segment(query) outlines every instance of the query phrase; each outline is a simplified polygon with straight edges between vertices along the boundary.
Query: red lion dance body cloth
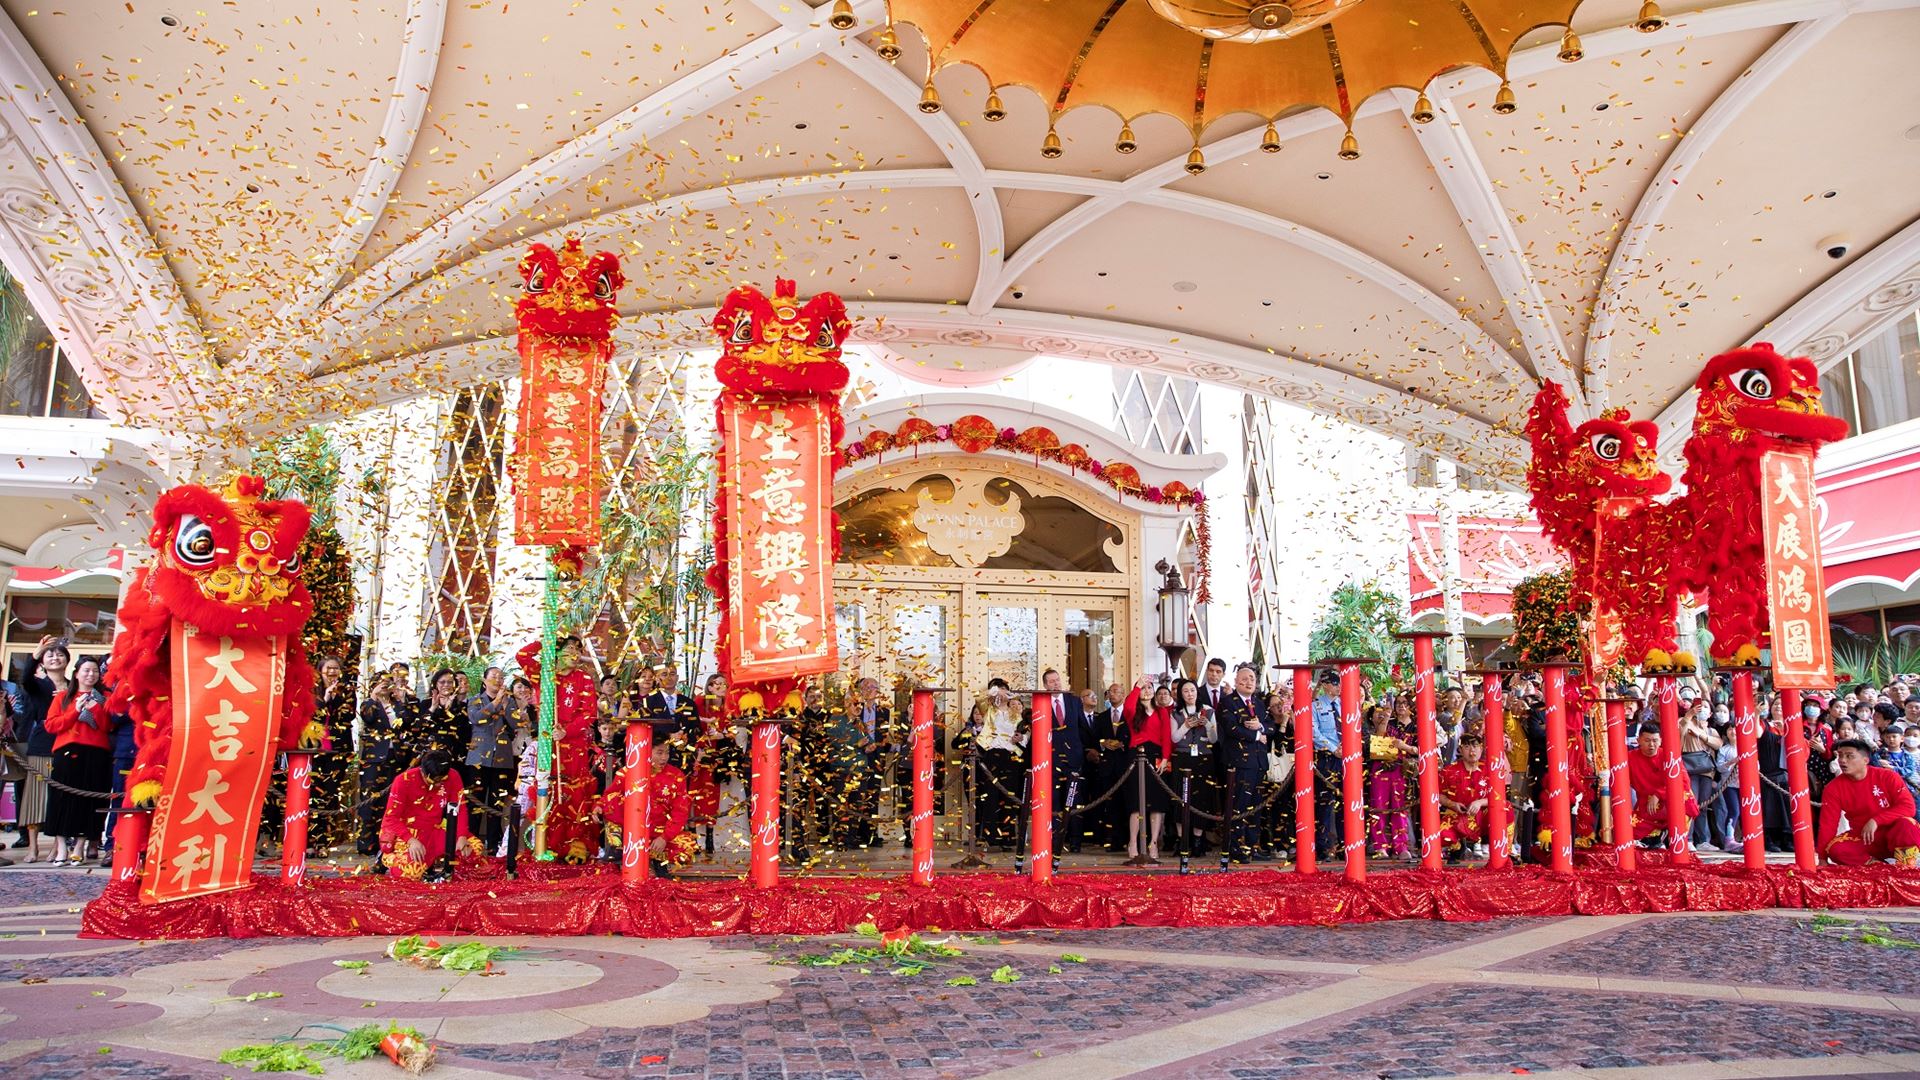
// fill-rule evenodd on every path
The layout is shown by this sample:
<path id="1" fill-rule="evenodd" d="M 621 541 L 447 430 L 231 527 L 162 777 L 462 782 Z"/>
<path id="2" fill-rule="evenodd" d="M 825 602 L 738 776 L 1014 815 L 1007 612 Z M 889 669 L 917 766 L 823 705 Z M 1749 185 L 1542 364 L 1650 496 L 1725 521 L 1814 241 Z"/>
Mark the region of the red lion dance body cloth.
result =
<path id="1" fill-rule="evenodd" d="M 1760 467 L 1765 452 L 1792 444 L 1816 448 L 1846 436 L 1847 422 L 1821 412 L 1818 371 L 1811 359 L 1782 357 L 1770 344 L 1758 343 L 1710 359 L 1696 383 L 1698 397 L 1692 434 L 1685 447 L 1686 527 L 1675 534 L 1675 563 L 1683 584 L 1697 596 L 1705 596 L 1715 659 L 1741 665 L 1758 664 L 1761 650 L 1768 647 L 1768 599 Z"/>
<path id="2" fill-rule="evenodd" d="M 160 902 L 246 887 L 273 759 L 282 750 L 319 747 L 325 731 L 314 719 L 313 676 L 299 641 L 313 605 L 301 578 L 298 552 L 309 526 L 309 510 L 301 502 L 264 499 L 265 485 L 258 477 L 240 476 L 221 493 L 194 484 L 176 487 L 159 496 L 149 540 L 156 560 L 137 573 L 118 615 L 124 632 L 115 645 L 114 689 L 107 707 L 131 717 L 138 754 L 128 780 L 127 804 L 156 808 L 140 891 L 144 902 Z"/>
<path id="3" fill-rule="evenodd" d="M 1568 399 L 1559 384 L 1547 380 L 1535 398 L 1526 427 L 1533 451 L 1527 475 L 1530 503 L 1547 536 L 1571 562 L 1569 602 L 1583 618 L 1619 618 L 1625 659 L 1661 668 L 1674 664 L 1674 622 L 1679 598 L 1671 580 L 1670 563 L 1679 515 L 1672 505 L 1650 501 L 1668 490 L 1672 480 L 1657 467 L 1658 428 L 1649 421 L 1630 421 L 1624 409 L 1611 409 L 1575 428 L 1568 419 Z"/>
<path id="4" fill-rule="evenodd" d="M 851 325 L 840 297 L 824 292 L 801 304 L 793 281 L 779 279 L 772 299 L 747 285 L 728 294 L 712 324 L 723 348 L 715 372 L 723 387 L 716 408 L 720 435 L 715 523 L 715 563 L 707 575 L 720 610 L 717 651 L 729 685 L 729 716 L 765 705 L 798 712 L 800 678 L 836 667 L 831 596 L 832 564 L 839 551 L 838 527 L 831 512 L 831 476 L 842 465 L 840 396 L 850 375 L 839 357 Z"/>

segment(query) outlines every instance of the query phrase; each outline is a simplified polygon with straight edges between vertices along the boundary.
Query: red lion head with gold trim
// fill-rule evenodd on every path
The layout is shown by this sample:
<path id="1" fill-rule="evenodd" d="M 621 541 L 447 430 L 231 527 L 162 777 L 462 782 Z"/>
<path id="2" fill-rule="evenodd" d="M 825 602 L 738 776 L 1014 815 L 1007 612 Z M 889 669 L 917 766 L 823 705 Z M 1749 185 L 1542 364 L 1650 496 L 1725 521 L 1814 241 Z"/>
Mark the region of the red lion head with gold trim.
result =
<path id="1" fill-rule="evenodd" d="M 1590 543 L 1593 518 L 1602 499 L 1617 497 L 1649 498 L 1667 492 L 1672 479 L 1658 468 L 1658 426 L 1649 421 L 1631 421 L 1626 409 L 1612 408 L 1576 427 L 1569 422 L 1567 395 L 1557 383 L 1547 380 L 1535 398 L 1526 427 L 1534 453 L 1527 472 L 1533 507 L 1549 534 L 1561 545 Z"/>
<path id="2" fill-rule="evenodd" d="M 163 608 L 203 632 L 225 635 L 289 635 L 299 633 L 311 613 L 312 601 L 301 577 L 299 550 L 310 525 L 310 512 L 302 501 L 264 499 L 265 483 L 260 477 L 245 475 L 235 478 L 221 494 L 200 485 L 183 485 L 164 492 L 156 503 L 149 541 L 157 556 L 145 580 Z"/>
<path id="3" fill-rule="evenodd" d="M 1698 391 L 1694 435 L 1715 437 L 1743 445 L 1758 436 L 1819 446 L 1846 437 L 1848 423 L 1822 412 L 1818 369 L 1811 359 L 1782 357 L 1769 343 L 1756 344 L 1716 356 L 1708 362 L 1695 384 Z"/>
<path id="4" fill-rule="evenodd" d="M 712 324 L 724 352 L 716 365 L 716 375 L 727 388 L 749 393 L 837 393 L 845 388 L 850 374 L 841 359 L 841 349 L 852 327 L 842 300 L 833 293 L 819 293 L 802 305 L 796 298 L 796 283 L 788 279 L 776 279 L 775 295 L 770 299 L 752 286 L 740 286 L 727 295 Z"/>
<path id="5" fill-rule="evenodd" d="M 514 311 L 521 325 L 555 336 L 604 337 L 609 334 L 616 318 L 616 293 L 626 283 L 616 255 L 604 251 L 587 258 L 578 237 L 569 237 L 558 254 L 546 245 L 534 242 L 518 266 L 525 290 Z"/>

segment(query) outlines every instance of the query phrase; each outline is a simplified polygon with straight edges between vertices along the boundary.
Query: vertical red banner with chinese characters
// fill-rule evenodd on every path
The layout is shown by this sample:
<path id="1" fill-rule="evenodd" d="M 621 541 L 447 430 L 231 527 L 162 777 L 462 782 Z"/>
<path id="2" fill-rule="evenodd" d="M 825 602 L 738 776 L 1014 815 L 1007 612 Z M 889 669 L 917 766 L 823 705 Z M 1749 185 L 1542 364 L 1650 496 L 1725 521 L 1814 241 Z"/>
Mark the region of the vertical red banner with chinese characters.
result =
<path id="1" fill-rule="evenodd" d="M 1813 474 L 1813 454 L 1810 448 L 1768 451 L 1761 460 L 1761 488 L 1774 682 L 1777 687 L 1797 689 L 1831 689 L 1834 685 L 1830 633 L 1821 562 Z"/>
<path id="2" fill-rule="evenodd" d="M 820 398 L 764 398 L 722 394 L 718 434 L 723 445 L 721 495 L 728 522 L 726 549 L 730 633 L 726 636 L 727 667 L 735 683 L 756 683 L 833 671 L 838 664 L 832 593 L 833 554 L 831 427 L 826 405 Z"/>
<path id="3" fill-rule="evenodd" d="M 274 637 L 236 638 L 204 634 L 176 619 L 171 628 L 173 723 L 167 771 L 153 826 L 139 894 L 144 902 L 165 902 L 249 886 L 256 836 L 272 770 L 286 678 L 286 642 Z"/>
<path id="4" fill-rule="evenodd" d="M 521 397 L 515 443 L 516 497 L 515 542 L 523 545 L 598 544 L 600 536 L 598 436 L 601 424 L 602 386 L 612 344 L 609 339 L 538 334 L 523 331 L 518 342 L 521 359 Z"/>
<path id="5" fill-rule="evenodd" d="M 1595 557 L 1592 561 L 1595 567 L 1594 580 L 1587 583 L 1593 606 L 1587 617 L 1588 637 L 1587 663 L 1590 675 L 1598 677 L 1621 659 L 1626 645 L 1623 620 L 1620 613 L 1600 599 L 1605 593 L 1600 581 L 1601 560 L 1598 556 L 1610 528 L 1622 528 L 1620 522 L 1646 501 L 1638 497 L 1616 497 L 1602 498 L 1599 503 L 1594 538 Z"/>

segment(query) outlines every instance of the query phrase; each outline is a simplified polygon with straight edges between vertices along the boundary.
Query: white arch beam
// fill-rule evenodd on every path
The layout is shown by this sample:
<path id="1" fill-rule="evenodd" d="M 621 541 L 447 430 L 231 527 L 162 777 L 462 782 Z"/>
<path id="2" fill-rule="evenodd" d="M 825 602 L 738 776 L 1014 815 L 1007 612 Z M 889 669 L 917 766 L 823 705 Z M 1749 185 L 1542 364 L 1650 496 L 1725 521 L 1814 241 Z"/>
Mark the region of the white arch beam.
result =
<path id="1" fill-rule="evenodd" d="M 1785 355 L 1811 351 L 1824 371 L 1846 354 L 1855 342 L 1872 334 L 1920 300 L 1920 221 L 1916 221 L 1892 236 L 1813 289 L 1743 342 L 1769 341 Z M 1676 454 L 1689 436 L 1698 392 L 1689 387 L 1655 418 L 1661 429 L 1660 448 L 1663 459 Z M 1841 338 L 1826 340 L 1834 323 L 1856 310 L 1863 316 Z"/>
<path id="2" fill-rule="evenodd" d="M 854 303 L 855 339 L 887 344 L 924 343 L 1024 349 L 1183 376 L 1269 396 L 1411 442 L 1485 475 L 1501 475 L 1524 457 L 1524 440 L 1483 421 L 1402 391 L 1296 357 L 1186 333 L 1172 343 L 1163 329 L 1111 320 L 1027 311 L 1002 311 L 978 317 L 955 305 L 889 302 Z M 376 401 L 352 400 L 352 407 L 365 408 L 407 396 L 394 390 L 408 380 L 384 376 L 409 371 L 450 371 L 473 381 L 506 378 L 518 372 L 512 337 L 449 345 L 424 353 L 342 365 L 314 378 L 317 395 L 339 404 L 370 385 L 386 394 Z M 616 333 L 616 347 L 623 350 L 711 348 L 710 323 L 714 309 L 708 307 L 627 317 Z"/>
<path id="3" fill-rule="evenodd" d="M 1185 213 L 1252 231 L 1323 257 L 1362 279 L 1390 291 L 1457 337 L 1460 347 L 1493 367 L 1508 383 L 1533 386 L 1532 377 L 1480 327 L 1423 286 L 1362 251 L 1302 225 L 1225 201 L 1155 188 L 1127 198 L 1129 203 Z M 886 188 L 965 186 L 965 176 L 957 169 L 868 170 L 796 179 L 778 178 L 725 186 L 622 209 L 572 226 L 563 226 L 530 236 L 529 240 L 575 232 L 587 243 L 598 237 L 607 242 L 635 226 L 674 215 L 797 195 Z M 497 248 L 406 290 L 383 307 L 395 314 L 430 303 L 434 296 L 503 272 L 519 257 L 512 251 Z M 1048 177 L 1047 189 L 1102 198 L 1128 183 L 1075 177 Z M 990 192 L 992 181 L 1021 179 L 1044 174 L 1007 174 L 982 172 L 982 182 Z"/>
<path id="4" fill-rule="evenodd" d="M 0 10 L 0 77 L 7 83 L 0 95 L 0 257 L 44 318 L 100 409 L 124 420 L 178 430 L 205 431 L 205 393 L 216 376 L 205 334 L 186 306 L 182 289 L 89 129 L 9 16 Z"/>
<path id="5" fill-rule="evenodd" d="M 340 278 L 364 248 L 407 165 L 426 112 L 444 36 L 447 0 L 409 0 L 402 37 L 400 58 L 382 127 L 357 189 L 326 252 L 277 315 L 280 320 L 294 319 L 310 313 L 326 299 Z"/>
<path id="6" fill-rule="evenodd" d="M 1771 46 L 1720 95 L 1678 141 L 1639 200 L 1612 253 L 1598 293 L 1585 344 L 1586 387 L 1590 401 L 1603 408 L 1608 395 L 1608 370 L 1615 328 L 1620 318 L 1623 294 L 1639 275 L 1648 250 L 1658 233 L 1662 215 L 1681 190 L 1689 174 L 1722 135 L 1758 97 L 1807 52 L 1839 26 L 1846 18 L 1843 12 L 1796 25 Z"/>
<path id="7" fill-rule="evenodd" d="M 315 350 L 322 353 L 391 295 L 433 272 L 447 253 L 469 244 L 543 198 L 547 192 L 572 184 L 700 112 L 772 77 L 841 42 L 844 34 L 825 24 L 786 23 L 670 83 L 577 138 L 521 168 L 439 220 L 340 289 L 323 310 L 326 322 Z M 854 9 L 862 21 L 871 21 L 884 7 L 884 0 L 859 0 Z"/>
<path id="8" fill-rule="evenodd" d="M 1393 94 L 1409 118 L 1409 126 L 1499 292 L 1517 329 L 1536 376 L 1556 382 L 1568 391 L 1570 413 L 1575 423 L 1585 419 L 1588 408 L 1561 336 L 1513 224 L 1453 103 L 1445 98 L 1432 99 L 1433 119 L 1425 124 L 1410 121 L 1418 95 L 1411 91 L 1397 90 Z"/>
<path id="9" fill-rule="evenodd" d="M 921 87 L 869 48 L 850 42 L 847 48 L 832 51 L 831 56 L 879 92 L 919 126 L 924 134 L 941 150 L 965 191 L 974 217 L 978 255 L 977 279 L 968 304 L 968 310 L 983 311 L 992 306 L 994 295 L 989 293 L 989 284 L 997 278 L 1005 257 L 1005 230 L 1000 204 L 979 154 L 947 110 L 927 115 L 917 108 Z"/>

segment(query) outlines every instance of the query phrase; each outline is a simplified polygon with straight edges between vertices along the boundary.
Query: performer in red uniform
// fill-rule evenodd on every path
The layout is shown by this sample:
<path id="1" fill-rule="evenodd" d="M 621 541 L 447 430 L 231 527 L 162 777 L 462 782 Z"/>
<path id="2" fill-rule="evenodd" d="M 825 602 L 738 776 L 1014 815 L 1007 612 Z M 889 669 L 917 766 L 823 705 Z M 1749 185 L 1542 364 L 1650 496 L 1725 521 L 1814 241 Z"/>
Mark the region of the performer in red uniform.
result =
<path id="1" fill-rule="evenodd" d="M 1827 783 L 1822 794 L 1819 848 L 1829 863 L 1853 867 L 1889 857 L 1898 867 L 1920 868 L 1920 825 L 1915 822 L 1916 803 L 1904 780 L 1893 769 L 1870 765 L 1872 749 L 1864 740 L 1848 739 L 1835 743 L 1835 757 L 1841 772 Z M 1847 829 L 1839 829 L 1844 814 Z"/>
<path id="2" fill-rule="evenodd" d="M 686 775 L 671 763 L 674 744 L 663 739 L 653 743 L 648 851 L 656 876 L 669 876 L 669 867 L 685 865 L 694 859 L 698 850 L 697 838 L 687 827 L 692 806 Z M 622 844 L 621 831 L 624 818 L 624 769 L 624 765 L 616 773 L 601 801 L 606 843 L 617 848 Z"/>
<path id="3" fill-rule="evenodd" d="M 479 842 L 469 834 L 467 809 L 464 802 L 462 781 L 451 769 L 451 756 L 442 749 L 431 749 L 421 756 L 418 764 L 402 772 L 392 784 L 382 822 L 380 837 L 382 860 L 390 873 L 411 880 L 420 880 L 433 863 L 445 854 L 444 812 L 449 805 L 458 806 L 456 837 L 469 854 L 479 854 Z"/>
<path id="4" fill-rule="evenodd" d="M 1487 835 L 1491 774 L 1484 761 L 1484 744 L 1480 735 L 1467 734 L 1460 740 L 1459 760 L 1441 770 L 1438 781 L 1442 811 L 1440 841 L 1448 851 L 1448 861 L 1458 861 L 1465 853 L 1465 846 L 1485 842 Z"/>
<path id="5" fill-rule="evenodd" d="M 560 639 L 558 669 L 555 680 L 554 752 L 559 775 L 550 795 L 546 828 L 546 847 L 570 863 L 585 863 L 599 834 L 593 819 L 597 782 L 591 765 L 597 708 L 595 679 L 584 663 L 580 638 L 569 636 Z M 517 657 L 527 678 L 537 686 L 540 677 L 539 642 L 535 640 L 520 651 Z"/>
<path id="6" fill-rule="evenodd" d="M 1667 795 L 1668 771 L 1672 763 L 1672 753 L 1662 746 L 1661 729 L 1657 723 L 1648 722 L 1640 725 L 1636 749 L 1628 755 L 1628 776 L 1634 804 L 1632 827 L 1634 840 L 1643 841 L 1657 833 L 1664 833 L 1668 825 L 1665 801 Z M 1689 824 L 1698 814 L 1698 807 L 1690 793 L 1684 808 Z"/>

